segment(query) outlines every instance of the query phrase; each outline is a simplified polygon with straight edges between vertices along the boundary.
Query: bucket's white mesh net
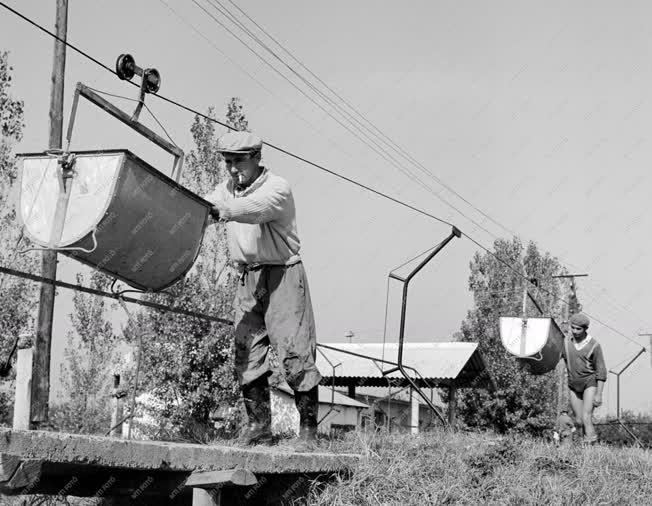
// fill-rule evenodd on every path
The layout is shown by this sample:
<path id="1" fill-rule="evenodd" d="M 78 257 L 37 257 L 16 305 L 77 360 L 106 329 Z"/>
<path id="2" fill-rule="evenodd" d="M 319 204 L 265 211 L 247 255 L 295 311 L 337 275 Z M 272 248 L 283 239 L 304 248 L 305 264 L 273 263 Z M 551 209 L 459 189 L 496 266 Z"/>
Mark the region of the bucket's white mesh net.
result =
<path id="1" fill-rule="evenodd" d="M 111 196 L 112 185 L 120 166 L 122 154 L 93 155 L 78 155 L 75 161 L 70 197 L 61 240 L 55 247 L 65 247 L 77 241 L 98 225 L 105 211 Z M 58 166 L 56 158 L 44 156 L 24 158 L 21 179 L 20 211 L 22 220 L 30 236 L 42 246 L 48 245 L 50 238 L 59 193 Z"/>

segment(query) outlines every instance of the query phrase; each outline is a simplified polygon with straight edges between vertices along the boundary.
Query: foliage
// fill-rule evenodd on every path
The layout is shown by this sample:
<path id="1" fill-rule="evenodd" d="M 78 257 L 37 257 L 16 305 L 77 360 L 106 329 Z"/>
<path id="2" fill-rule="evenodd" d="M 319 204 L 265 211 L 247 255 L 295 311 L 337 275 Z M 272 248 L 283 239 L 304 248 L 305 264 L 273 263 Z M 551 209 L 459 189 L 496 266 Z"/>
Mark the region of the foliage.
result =
<path id="1" fill-rule="evenodd" d="M 12 98 L 9 93 L 12 79 L 11 72 L 13 69 L 8 62 L 8 52 L 0 52 L 0 134 L 3 139 L 12 139 L 18 142 L 22 137 L 22 131 L 24 127 L 23 119 L 23 113 L 24 105 L 22 101 Z"/>
<path id="2" fill-rule="evenodd" d="M 238 131 L 249 131 L 248 121 L 244 113 L 243 106 L 240 101 L 240 99 L 236 97 L 232 97 L 227 106 L 226 123 L 234 129 Z"/>
<path id="3" fill-rule="evenodd" d="M 37 265 L 33 256 L 18 254 L 23 234 L 16 221 L 15 200 L 17 188 L 16 182 L 17 168 L 12 152 L 14 144 L 22 139 L 24 103 L 10 95 L 12 67 L 8 64 L 8 52 L 0 52 L 0 265 L 20 270 L 33 271 Z M 24 332 L 33 331 L 33 310 L 37 289 L 33 282 L 12 276 L 1 274 L 0 279 L 0 362 L 4 363 L 18 335 Z M 5 422 L 9 407 L 13 402 L 12 395 L 0 395 L 0 410 L 5 416 L 0 416 L 0 423 Z M 13 387 L 8 389 L 13 393 Z"/>
<path id="4" fill-rule="evenodd" d="M 652 496 L 652 453 L 629 448 L 616 449 L 601 445 L 583 449 L 577 446 L 557 448 L 552 444 L 523 435 L 503 437 L 490 433 L 460 433 L 441 429 L 416 436 L 381 433 L 350 433 L 343 442 L 337 442 L 329 449 L 342 453 L 356 453 L 361 455 L 361 461 L 354 472 L 332 481 L 324 487 L 315 486 L 309 503 L 314 505 L 349 504 L 419 505 L 434 504 L 475 505 L 480 504 L 528 505 L 605 504 L 649 504 Z"/>
<path id="5" fill-rule="evenodd" d="M 517 237 L 510 241 L 501 239 L 494 241 L 494 255 L 487 253 L 476 253 L 470 265 L 469 289 L 473 292 L 474 306 L 462 323 L 460 340 L 478 342 L 478 348 L 497 387 L 495 391 L 480 388 L 462 389 L 459 393 L 459 413 L 461 420 L 471 427 L 491 428 L 499 432 L 516 431 L 540 434 L 553 425 L 556 412 L 557 389 L 554 372 L 539 376 L 534 376 L 520 368 L 516 360 L 503 349 L 499 332 L 499 316 L 521 316 L 524 279 L 520 275 L 524 267 L 527 277 L 536 278 L 540 288 L 535 295 L 546 316 L 560 317 L 559 285 L 552 276 L 561 273 L 561 267 L 556 259 L 547 254 L 542 254 L 531 241 L 525 248 Z M 534 308 L 529 307 L 529 316 L 539 315 Z M 505 263 L 517 268 L 509 268 Z"/>
<path id="6" fill-rule="evenodd" d="M 50 424 L 56 429 L 71 433 L 98 434 L 105 434 L 110 427 L 111 415 L 111 392 L 113 373 L 118 370 L 120 339 L 114 332 L 111 323 L 106 320 L 106 298 L 75 292 L 73 296 L 74 311 L 69 315 L 73 330 L 68 332 L 65 360 L 61 367 L 62 385 L 67 397 L 51 409 Z M 95 289 L 106 290 L 111 282 L 111 278 L 95 270 L 90 277 L 90 286 Z M 77 283 L 84 286 L 84 276 L 78 273 Z"/>
<path id="7" fill-rule="evenodd" d="M 13 401 L 12 397 L 9 392 L 0 391 L 0 426 L 7 425 L 8 427 L 11 423 L 11 419 L 13 412 L 12 407 Z"/>
<path id="8" fill-rule="evenodd" d="M 233 434 L 239 422 L 239 411 L 226 409 L 238 404 L 239 392 L 233 366 L 233 330 L 231 326 L 190 317 L 148 310 L 137 315 L 127 334 L 133 344 L 139 336 L 143 338 L 141 391 L 145 390 L 160 399 L 165 407 L 160 420 L 161 428 L 171 425 L 177 429 L 172 433 L 160 431 L 150 436 L 206 442 L 217 434 L 211 420 L 211 413 L 227 413 L 218 434 L 225 438 Z M 224 225 L 219 223 L 206 229 L 200 254 L 193 268 L 183 281 L 171 288 L 174 299 L 158 294 L 148 298 L 168 305 L 172 299 L 175 306 L 232 320 L 232 302 L 237 281 L 236 273 L 230 265 Z M 182 183 L 196 194 L 206 195 L 226 177 L 220 156 L 217 150 L 217 138 L 214 122 L 196 115 L 191 128 L 195 146 L 188 156 Z M 236 129 L 244 129 L 248 126 L 239 101 L 232 98 L 227 109 L 227 122 Z M 209 109 L 207 116 L 212 117 L 213 110 Z"/>
<path id="9" fill-rule="evenodd" d="M 643 447 L 648 448 L 652 448 L 652 415 L 639 413 L 635 414 L 630 411 L 623 411 L 620 418 L 629 431 L 634 434 Z M 599 439 L 605 443 L 620 446 L 632 446 L 637 444 L 630 434 L 615 420 L 596 420 L 596 429 Z"/>

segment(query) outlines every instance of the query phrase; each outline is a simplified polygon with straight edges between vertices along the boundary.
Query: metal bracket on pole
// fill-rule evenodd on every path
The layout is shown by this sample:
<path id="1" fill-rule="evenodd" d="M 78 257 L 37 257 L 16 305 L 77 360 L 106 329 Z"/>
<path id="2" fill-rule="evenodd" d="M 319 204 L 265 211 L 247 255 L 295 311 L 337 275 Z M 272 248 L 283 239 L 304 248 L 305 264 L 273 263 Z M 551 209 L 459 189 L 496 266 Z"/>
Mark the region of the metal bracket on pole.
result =
<path id="1" fill-rule="evenodd" d="M 119 78 L 123 80 L 130 80 L 137 74 L 141 79 L 140 90 L 138 104 L 131 118 L 132 121 L 137 121 L 143 106 L 146 93 L 155 93 L 160 89 L 161 79 L 159 72 L 156 69 L 150 68 L 143 69 L 136 65 L 135 60 L 131 54 L 121 54 L 116 61 L 116 72 Z"/>
<path id="2" fill-rule="evenodd" d="M 631 366 L 636 359 L 646 351 L 646 350 L 643 346 L 634 357 L 624 366 L 618 371 L 609 370 L 609 373 L 616 375 L 617 385 L 617 420 L 621 421 L 620 420 L 620 377 L 625 371 L 627 369 Z"/>
<path id="3" fill-rule="evenodd" d="M 640 355 L 647 351 L 643 346 L 634 357 L 624 366 L 617 372 L 609 369 L 609 373 L 616 375 L 617 385 L 617 411 L 616 422 L 627 432 L 629 436 L 633 438 L 636 443 L 641 447 L 642 447 L 641 441 L 639 439 L 625 424 L 622 420 L 620 414 L 620 377 L 633 363 Z"/>
<path id="4" fill-rule="evenodd" d="M 80 82 L 78 82 L 76 88 L 71 111 L 66 137 L 67 145 L 66 150 L 69 150 L 76 117 L 77 109 L 80 95 L 98 107 L 136 131 L 158 146 L 174 156 L 174 162 L 171 177 L 178 183 L 181 176 L 184 158 L 184 152 L 179 148 L 156 133 L 141 123 L 137 121 L 137 114 L 135 119 L 102 97 Z"/>
<path id="5" fill-rule="evenodd" d="M 404 278 L 398 276 L 393 273 L 388 274 L 390 278 L 395 279 L 403 283 L 403 287 L 399 339 L 397 366 L 383 372 L 384 377 L 393 372 L 399 371 L 412 387 L 414 390 L 425 402 L 439 418 L 444 425 L 447 425 L 447 421 L 439 412 L 433 403 L 417 384 L 408 374 L 403 364 L 403 352 L 405 332 L 407 303 L 408 287 L 411 280 L 417 273 L 455 237 L 461 237 L 461 231 L 453 226 L 450 235 L 439 244 L 434 249 L 423 261 Z"/>

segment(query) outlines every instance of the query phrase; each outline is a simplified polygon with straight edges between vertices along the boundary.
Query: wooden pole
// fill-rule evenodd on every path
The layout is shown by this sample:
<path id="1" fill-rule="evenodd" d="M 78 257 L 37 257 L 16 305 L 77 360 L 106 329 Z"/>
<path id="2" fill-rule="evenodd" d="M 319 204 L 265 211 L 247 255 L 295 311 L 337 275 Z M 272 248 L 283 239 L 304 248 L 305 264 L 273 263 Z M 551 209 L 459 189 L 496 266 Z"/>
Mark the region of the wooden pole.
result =
<path id="1" fill-rule="evenodd" d="M 32 369 L 31 400 L 31 416 L 32 428 L 38 428 L 39 424 L 47 421 L 50 383 L 50 361 L 55 288 L 52 284 L 41 284 L 38 317 L 38 323 Z M 49 117 L 49 149 L 61 149 L 62 145 L 63 119 L 63 103 L 66 50 L 65 44 L 61 40 L 66 41 L 67 31 L 68 0 L 57 0 L 55 29 L 57 37 L 62 40 L 55 39 L 54 50 L 54 58 L 51 82 L 51 91 Z M 57 263 L 57 253 L 53 251 L 43 251 L 41 270 L 42 276 L 51 279 L 56 279 Z"/>
<path id="2" fill-rule="evenodd" d="M 557 400 L 557 417 L 559 417 L 562 411 L 567 405 L 564 387 L 566 376 L 566 365 L 560 360 L 557 367 L 557 389 L 558 393 Z M 562 323 L 562 330 L 564 334 L 564 339 L 569 339 L 569 305 L 565 303 L 564 310 L 564 320 Z M 564 300 L 568 301 L 570 289 L 565 286 L 565 293 Z"/>
<path id="3" fill-rule="evenodd" d="M 451 385 L 449 388 L 448 416 L 449 426 L 453 429 L 455 428 L 456 422 L 457 398 L 457 389 L 455 385 Z"/>

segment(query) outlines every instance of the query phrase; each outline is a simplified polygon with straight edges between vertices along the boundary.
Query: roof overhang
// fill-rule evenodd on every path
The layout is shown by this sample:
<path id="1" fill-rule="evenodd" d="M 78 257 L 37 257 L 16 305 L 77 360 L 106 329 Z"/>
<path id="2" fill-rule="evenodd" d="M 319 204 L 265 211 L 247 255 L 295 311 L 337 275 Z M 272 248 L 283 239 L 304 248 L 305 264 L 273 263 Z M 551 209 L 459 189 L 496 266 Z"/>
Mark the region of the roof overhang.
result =
<path id="1" fill-rule="evenodd" d="M 479 387 L 492 388 L 493 383 L 487 371 L 486 364 L 477 348 L 477 343 L 452 343 L 405 343 L 403 351 L 403 364 L 408 375 L 421 388 L 439 388 L 454 387 L 458 388 Z M 366 387 L 407 387 L 411 383 L 398 371 L 383 376 L 383 371 L 394 368 L 397 361 L 397 344 L 367 343 L 322 343 L 318 349 L 317 365 L 323 376 L 322 385 Z"/>

